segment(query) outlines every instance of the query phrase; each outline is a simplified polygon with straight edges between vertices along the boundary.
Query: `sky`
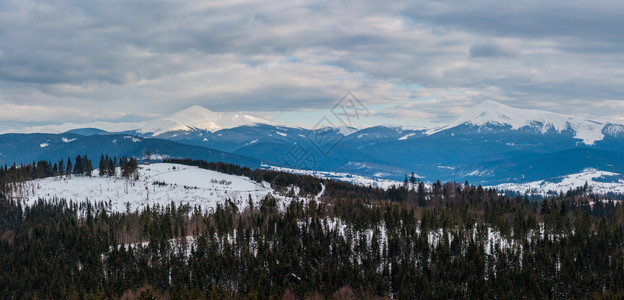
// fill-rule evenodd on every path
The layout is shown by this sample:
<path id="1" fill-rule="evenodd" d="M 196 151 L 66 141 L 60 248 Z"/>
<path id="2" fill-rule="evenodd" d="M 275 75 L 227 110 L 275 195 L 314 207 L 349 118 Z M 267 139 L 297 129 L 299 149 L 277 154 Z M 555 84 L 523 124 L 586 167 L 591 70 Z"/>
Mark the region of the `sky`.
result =
<path id="1" fill-rule="evenodd" d="M 565 0 L 540 1 L 339 1 L 166 1 L 2 0 L 0 4 L 0 129 L 72 122 L 83 123 L 98 121 L 138 122 L 166 115 L 196 104 L 220 112 L 242 112 L 279 123 L 311 127 L 350 91 L 371 111 L 361 125 L 392 124 L 431 126 L 450 122 L 474 105 L 487 100 L 494 100 L 514 107 L 540 109 L 582 117 L 624 123 L 624 34 L 623 1 L 587 1 Z"/>

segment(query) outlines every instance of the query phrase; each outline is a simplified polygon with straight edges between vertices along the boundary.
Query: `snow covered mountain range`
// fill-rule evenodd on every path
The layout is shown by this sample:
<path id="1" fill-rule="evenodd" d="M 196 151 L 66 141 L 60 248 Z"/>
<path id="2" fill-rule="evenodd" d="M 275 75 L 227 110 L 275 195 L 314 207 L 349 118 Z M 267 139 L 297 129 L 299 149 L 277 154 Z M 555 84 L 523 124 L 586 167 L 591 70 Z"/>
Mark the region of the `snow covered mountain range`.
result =
<path id="1" fill-rule="evenodd" d="M 513 108 L 494 101 L 485 101 L 461 116 L 454 122 L 444 127 L 428 130 L 426 134 L 432 134 L 459 126 L 464 125 L 472 125 L 481 127 L 490 125 L 499 126 L 508 126 L 512 129 L 517 130 L 525 128 L 532 128 L 538 130 L 543 134 L 553 130 L 560 134 L 564 131 L 572 131 L 575 138 L 581 140 L 584 144 L 591 145 L 604 138 L 603 130 L 608 126 L 616 126 L 611 130 L 622 131 L 624 127 L 620 125 L 611 124 L 589 120 L 580 119 L 570 116 L 543 111 Z"/>
<path id="2" fill-rule="evenodd" d="M 41 131 L 63 129 L 63 133 L 45 134 L 0 134 L 0 162 L 10 164 L 77 154 L 87 151 L 94 158 L 99 157 L 99 153 L 135 155 L 139 156 L 146 150 L 162 156 L 200 158 L 225 161 L 255 167 L 263 164 L 287 168 L 337 172 L 402 181 L 404 174 L 413 172 L 426 181 L 451 180 L 491 185 L 506 183 L 526 183 L 580 173 L 589 168 L 606 172 L 624 173 L 624 125 L 583 119 L 544 111 L 513 108 L 493 101 L 486 101 L 475 107 L 448 125 L 429 129 L 420 129 L 407 126 L 377 126 L 360 129 L 323 128 L 315 130 L 278 125 L 265 120 L 242 114 L 213 112 L 200 106 L 193 106 L 180 112 L 143 123 L 127 123 L 122 125 L 85 128 L 77 124 L 68 124 L 28 129 Z M 305 154 L 306 161 L 293 155 L 293 148 Z"/>
<path id="3" fill-rule="evenodd" d="M 377 127 L 384 127 L 391 128 L 397 131 L 410 131 L 407 135 L 401 136 L 401 140 L 414 136 L 414 132 L 420 132 L 426 135 L 431 135 L 465 125 L 481 127 L 508 127 L 514 130 L 534 129 L 544 134 L 553 131 L 558 133 L 572 132 L 574 137 L 587 145 L 592 145 L 605 137 L 605 133 L 614 136 L 624 134 L 624 125 L 598 121 L 581 119 L 571 116 L 538 110 L 514 108 L 494 101 L 484 101 L 459 117 L 453 122 L 444 126 L 426 129 L 419 129 L 409 126 L 382 125 Z M 198 105 L 194 105 L 176 113 L 145 122 L 125 122 L 116 123 L 100 121 L 86 124 L 66 123 L 59 125 L 50 125 L 31 127 L 4 133 L 63 133 L 74 130 L 88 128 L 94 128 L 109 132 L 122 132 L 133 131 L 140 134 L 156 137 L 166 133 L 177 132 L 207 131 L 212 132 L 244 126 L 263 125 L 279 126 L 273 122 L 245 114 L 214 112 Z M 351 129 L 342 134 L 353 134 L 359 130 Z"/>
<path id="4" fill-rule="evenodd" d="M 262 119 L 247 115 L 232 113 L 219 113 L 211 111 L 201 106 L 195 105 L 166 117 L 159 118 L 145 123 L 141 128 L 136 130 L 140 134 L 149 134 L 152 136 L 158 136 L 164 133 L 178 131 L 191 131 L 195 130 L 215 132 L 220 130 L 238 127 L 240 126 L 260 124 L 274 124 Z"/>

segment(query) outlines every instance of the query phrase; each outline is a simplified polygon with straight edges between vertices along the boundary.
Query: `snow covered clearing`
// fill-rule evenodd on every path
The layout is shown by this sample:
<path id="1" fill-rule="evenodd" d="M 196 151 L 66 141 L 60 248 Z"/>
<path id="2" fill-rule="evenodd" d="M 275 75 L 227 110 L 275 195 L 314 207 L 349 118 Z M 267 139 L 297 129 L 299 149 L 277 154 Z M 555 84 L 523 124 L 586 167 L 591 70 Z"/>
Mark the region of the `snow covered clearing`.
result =
<path id="1" fill-rule="evenodd" d="M 250 195 L 255 205 L 268 194 L 273 195 L 276 199 L 284 204 L 288 203 L 292 198 L 280 195 L 270 187 L 269 182 L 260 184 L 245 177 L 231 175 L 184 165 L 164 163 L 139 166 L 138 175 L 138 180 L 130 180 L 118 177 L 99 177 L 96 169 L 93 177 L 79 176 L 46 178 L 26 182 L 12 194 L 14 198 L 23 199 L 29 206 L 39 199 L 63 198 L 77 202 L 85 201 L 110 203 L 110 210 L 118 212 L 140 210 L 148 205 L 168 205 L 173 202 L 177 205 L 186 204 L 193 206 L 199 205 L 203 209 L 215 208 L 218 203 L 224 203 L 226 199 L 230 199 L 240 207 L 246 206 Z"/>
<path id="2" fill-rule="evenodd" d="M 593 193 L 601 194 L 612 193 L 619 194 L 624 192 L 624 175 L 605 171 L 600 171 L 592 169 L 588 169 L 583 172 L 569 175 L 552 179 L 523 183 L 507 183 L 494 186 L 497 190 L 502 191 L 509 190 L 527 194 L 528 195 L 546 195 L 553 192 L 557 193 L 562 192 L 566 192 L 571 189 L 575 189 L 578 187 L 582 187 L 587 183 Z"/>

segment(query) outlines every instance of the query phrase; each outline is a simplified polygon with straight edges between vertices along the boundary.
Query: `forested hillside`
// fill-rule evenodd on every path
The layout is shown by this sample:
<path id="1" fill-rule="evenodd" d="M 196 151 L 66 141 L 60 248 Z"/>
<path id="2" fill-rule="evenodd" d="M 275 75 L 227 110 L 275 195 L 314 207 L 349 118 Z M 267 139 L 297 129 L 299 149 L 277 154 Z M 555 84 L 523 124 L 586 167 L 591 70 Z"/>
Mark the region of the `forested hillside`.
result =
<path id="1" fill-rule="evenodd" d="M 174 161 L 230 174 L 243 175 L 255 180 L 271 182 L 276 189 L 293 185 L 300 186 L 300 199 L 282 207 L 268 194 L 259 204 L 240 207 L 226 199 L 213 210 L 204 211 L 197 207 L 173 204 L 124 213 L 107 211 L 102 203 L 75 202 L 71 199 L 42 200 L 29 207 L 0 193 L 0 293 L 7 298 L 162 298 L 166 299 L 209 298 L 289 299 L 304 298 L 372 299 L 387 297 L 402 299 L 446 298 L 575 298 L 592 297 L 616 299 L 624 297 L 624 210 L 619 199 L 610 200 L 580 188 L 552 198 L 534 201 L 523 198 L 509 198 L 490 189 L 464 184 L 435 182 L 430 188 L 416 181 L 386 190 L 273 171 L 249 169 L 227 164 L 185 160 Z M 0 178 L 3 186 L 46 175 L 38 164 L 3 169 Z M 305 196 L 324 189 L 318 201 Z"/>

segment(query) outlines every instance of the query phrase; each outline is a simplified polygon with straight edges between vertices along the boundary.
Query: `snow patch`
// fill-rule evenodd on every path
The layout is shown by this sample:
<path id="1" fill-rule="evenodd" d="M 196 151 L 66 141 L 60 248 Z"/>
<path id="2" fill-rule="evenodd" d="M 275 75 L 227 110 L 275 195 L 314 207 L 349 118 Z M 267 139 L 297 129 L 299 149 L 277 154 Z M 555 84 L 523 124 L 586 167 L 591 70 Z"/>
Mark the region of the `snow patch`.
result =
<path id="1" fill-rule="evenodd" d="M 49 143 L 41 143 L 40 146 L 42 148 L 48 147 L 49 145 Z"/>
<path id="2" fill-rule="evenodd" d="M 243 145 L 244 146 L 246 146 L 257 143 L 258 141 L 258 139 L 255 139 Z"/>
<path id="3" fill-rule="evenodd" d="M 69 139 L 65 137 L 62 137 L 62 141 L 65 143 L 69 143 L 74 141 L 78 139 L 75 138 Z"/>
<path id="4" fill-rule="evenodd" d="M 125 136 L 122 138 L 126 139 L 130 139 L 133 140 L 131 141 L 135 143 L 137 142 L 141 142 L 141 139 L 138 138 L 133 136 Z"/>
<path id="5" fill-rule="evenodd" d="M 455 167 L 447 166 L 437 166 L 437 168 L 444 169 L 455 170 Z"/>
<path id="6" fill-rule="evenodd" d="M 467 176 L 479 176 L 479 177 L 483 176 L 490 175 L 492 172 L 488 170 L 482 170 L 477 169 L 464 175 Z"/>
<path id="7" fill-rule="evenodd" d="M 340 126 L 336 128 L 339 134 L 344 135 L 342 136 L 347 136 L 359 130 L 355 129 L 357 128 L 344 126 Z"/>
<path id="8" fill-rule="evenodd" d="M 614 124 L 610 124 L 606 126 L 604 132 L 609 135 L 614 136 L 619 136 L 619 135 L 624 133 L 624 125 Z"/>
<path id="9" fill-rule="evenodd" d="M 412 133 L 405 135 L 399 138 L 398 140 L 405 140 L 412 136 L 416 135 L 416 133 Z"/>

